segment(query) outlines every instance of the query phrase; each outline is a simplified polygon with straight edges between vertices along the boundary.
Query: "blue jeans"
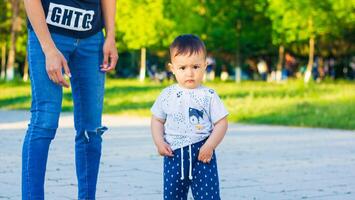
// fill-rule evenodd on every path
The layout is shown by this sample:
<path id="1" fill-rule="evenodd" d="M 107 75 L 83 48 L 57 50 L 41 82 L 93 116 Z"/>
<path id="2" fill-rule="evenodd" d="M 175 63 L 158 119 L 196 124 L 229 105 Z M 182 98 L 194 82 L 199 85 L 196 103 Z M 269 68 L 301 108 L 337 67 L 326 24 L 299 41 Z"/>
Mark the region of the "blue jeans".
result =
<path id="1" fill-rule="evenodd" d="M 107 128 L 101 125 L 104 90 L 105 74 L 99 70 L 103 59 L 102 45 L 104 41 L 103 32 L 98 33 L 85 39 L 79 39 L 52 33 L 51 36 L 60 52 L 64 55 L 68 63 L 72 76 L 70 80 L 73 95 L 74 107 L 74 120 L 76 133 L 75 140 L 75 153 L 76 171 L 78 182 L 78 199 L 92 200 L 95 199 L 96 186 L 101 154 L 101 144 L 102 140 L 101 136 Z M 28 58 L 31 81 L 32 99 L 30 123 L 23 143 L 22 160 L 22 200 L 39 200 L 44 199 L 44 185 L 47 157 L 50 144 L 55 135 L 61 110 L 62 100 L 62 87 L 56 84 L 50 80 L 47 74 L 45 64 L 45 57 L 37 37 L 33 31 L 29 31 L 28 38 Z"/>

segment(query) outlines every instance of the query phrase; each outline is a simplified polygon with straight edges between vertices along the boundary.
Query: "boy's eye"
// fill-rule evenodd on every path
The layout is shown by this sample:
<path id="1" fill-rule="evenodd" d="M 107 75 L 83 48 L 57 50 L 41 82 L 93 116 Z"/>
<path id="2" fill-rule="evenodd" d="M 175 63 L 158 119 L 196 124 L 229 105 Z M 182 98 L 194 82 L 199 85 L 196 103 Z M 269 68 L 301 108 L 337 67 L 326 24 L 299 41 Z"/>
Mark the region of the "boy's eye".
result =
<path id="1" fill-rule="evenodd" d="M 199 69 L 201 67 L 197 65 L 196 65 L 192 67 L 194 68 L 192 69 Z"/>
<path id="2" fill-rule="evenodd" d="M 180 70 L 185 70 L 186 67 L 184 66 L 179 67 Z"/>

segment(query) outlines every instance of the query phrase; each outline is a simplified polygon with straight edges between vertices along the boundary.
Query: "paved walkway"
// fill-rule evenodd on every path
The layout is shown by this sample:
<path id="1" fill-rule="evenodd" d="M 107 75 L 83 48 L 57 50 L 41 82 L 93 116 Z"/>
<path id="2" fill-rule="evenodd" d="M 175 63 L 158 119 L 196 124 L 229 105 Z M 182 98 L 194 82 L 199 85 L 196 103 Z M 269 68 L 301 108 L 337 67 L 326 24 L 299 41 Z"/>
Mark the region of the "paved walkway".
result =
<path id="1" fill-rule="evenodd" d="M 355 131 L 347 131 L 323 129 L 295 128 L 276 126 L 255 126 L 235 124 L 231 124 L 227 136 L 217 150 L 221 187 L 221 195 L 223 200 L 277 200 L 296 199 L 329 200 L 355 200 Z M 105 116 L 103 122 L 111 128 L 104 134 L 103 153 L 98 184 L 97 195 L 97 200 L 157 200 L 162 198 L 162 159 L 157 155 L 150 136 L 149 125 L 149 119 Z M 49 154 L 46 178 L 46 199 L 53 200 L 60 200 L 75 199 L 77 191 L 74 164 L 74 132 L 71 114 L 62 114 L 60 125 L 55 139 L 52 143 Z M 21 148 L 29 114 L 23 111 L 0 111 L 0 199 L 9 199 L 16 200 L 20 199 L 21 159 Z"/>

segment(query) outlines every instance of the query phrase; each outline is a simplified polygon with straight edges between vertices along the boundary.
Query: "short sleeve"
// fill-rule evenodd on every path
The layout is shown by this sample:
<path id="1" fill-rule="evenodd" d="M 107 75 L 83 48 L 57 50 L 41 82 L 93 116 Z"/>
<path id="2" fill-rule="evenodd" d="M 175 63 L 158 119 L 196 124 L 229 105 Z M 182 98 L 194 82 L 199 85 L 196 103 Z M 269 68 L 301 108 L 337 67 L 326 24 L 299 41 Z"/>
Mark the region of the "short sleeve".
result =
<path id="1" fill-rule="evenodd" d="M 210 109 L 211 119 L 211 120 L 213 124 L 217 122 L 228 115 L 229 114 L 222 101 L 218 95 L 217 95 L 215 91 L 212 96 Z"/>
<path id="2" fill-rule="evenodd" d="M 151 111 L 154 116 L 161 119 L 166 119 L 166 112 L 164 112 L 163 106 L 164 92 L 162 92 L 158 97 L 151 108 Z"/>

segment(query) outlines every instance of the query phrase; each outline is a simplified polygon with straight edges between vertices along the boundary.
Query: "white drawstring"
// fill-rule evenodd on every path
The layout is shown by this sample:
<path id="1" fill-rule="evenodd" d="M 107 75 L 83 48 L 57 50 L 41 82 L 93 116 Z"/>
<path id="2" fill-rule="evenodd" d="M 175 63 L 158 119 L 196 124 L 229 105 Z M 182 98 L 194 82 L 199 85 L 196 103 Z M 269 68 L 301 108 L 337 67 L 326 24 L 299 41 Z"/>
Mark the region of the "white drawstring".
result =
<path id="1" fill-rule="evenodd" d="M 184 178 L 184 174 L 183 159 L 183 147 L 180 148 L 181 152 L 181 178 L 179 179 L 183 180 Z"/>
<path id="2" fill-rule="evenodd" d="M 189 179 L 192 180 L 192 162 L 191 149 L 191 145 L 189 145 L 189 162 L 190 160 L 189 165 Z"/>
<path id="3" fill-rule="evenodd" d="M 189 179 L 192 180 L 192 160 L 191 145 L 189 145 Z M 184 167 L 183 158 L 183 147 L 180 148 L 181 152 L 181 178 L 179 179 L 183 180 L 184 178 L 184 169 L 183 165 Z"/>

